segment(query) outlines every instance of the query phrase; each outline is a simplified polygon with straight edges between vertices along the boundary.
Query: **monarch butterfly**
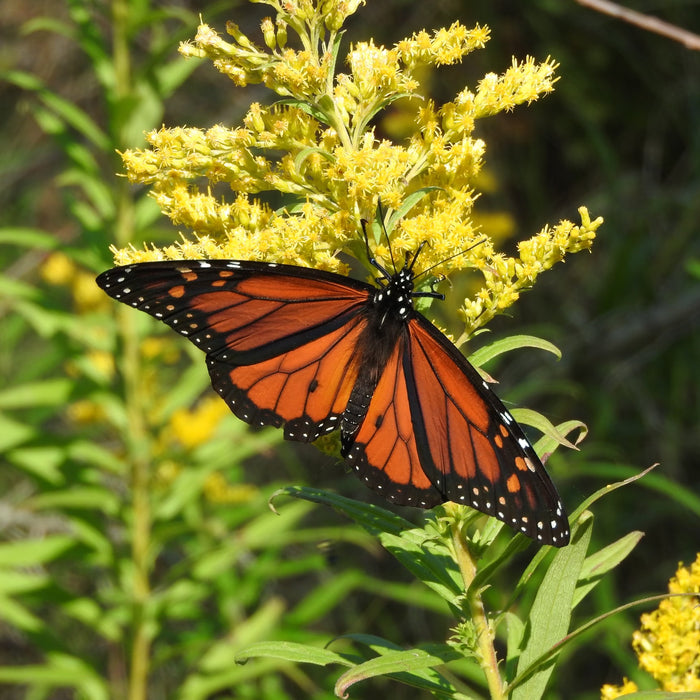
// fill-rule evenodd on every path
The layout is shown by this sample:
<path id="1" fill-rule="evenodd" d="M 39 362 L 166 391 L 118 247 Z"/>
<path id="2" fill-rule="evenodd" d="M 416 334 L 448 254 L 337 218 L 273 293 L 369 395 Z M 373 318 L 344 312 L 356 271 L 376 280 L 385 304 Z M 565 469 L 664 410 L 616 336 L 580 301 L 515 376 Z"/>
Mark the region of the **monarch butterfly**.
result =
<path id="1" fill-rule="evenodd" d="M 414 267 L 420 248 L 393 274 L 371 258 L 380 275 L 376 286 L 337 274 L 283 264 L 228 260 L 188 260 L 137 263 L 108 270 L 96 279 L 107 295 L 163 321 L 204 351 L 212 385 L 237 417 L 253 425 L 284 427 L 284 438 L 308 443 L 339 428 L 342 456 L 365 484 L 395 504 L 429 508 L 447 501 L 464 504 L 495 517 L 537 541 L 560 547 L 569 543 L 568 520 L 556 490 L 534 450 L 510 413 L 456 347 L 413 306 L 413 298 L 424 296 L 445 298 L 436 292 L 414 292 Z"/>

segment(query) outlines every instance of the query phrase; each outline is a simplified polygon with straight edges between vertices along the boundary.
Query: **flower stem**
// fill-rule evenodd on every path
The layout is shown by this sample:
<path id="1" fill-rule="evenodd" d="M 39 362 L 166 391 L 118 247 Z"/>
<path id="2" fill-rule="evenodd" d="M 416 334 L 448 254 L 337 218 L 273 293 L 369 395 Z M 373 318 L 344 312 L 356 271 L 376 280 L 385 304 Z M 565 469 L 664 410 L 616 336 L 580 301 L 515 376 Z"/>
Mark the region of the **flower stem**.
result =
<path id="1" fill-rule="evenodd" d="M 480 591 L 469 589 L 477 571 L 476 564 L 463 533 L 458 515 L 453 520 L 451 526 L 452 543 L 457 562 L 464 581 L 468 607 L 477 637 L 478 656 L 479 663 L 486 678 L 492 700 L 505 700 L 502 680 L 499 673 L 497 655 L 493 644 L 494 638 L 494 633 L 487 617 Z"/>
<path id="2" fill-rule="evenodd" d="M 132 572 L 130 650 L 128 681 L 128 700 L 146 700 L 148 696 L 148 681 L 150 670 L 151 640 L 148 611 L 150 598 L 151 508 L 149 492 L 151 467 L 150 462 L 151 451 L 148 438 L 145 413 L 146 398 L 143 389 L 143 380 L 138 337 L 130 309 L 124 308 L 119 312 L 118 325 L 124 348 L 122 370 L 124 381 L 126 420 L 124 441 L 127 454 L 126 461 L 130 468 L 129 480 L 132 499 L 130 524 Z M 111 5 L 113 22 L 114 91 L 118 102 L 133 92 L 129 39 L 129 0 L 113 0 Z M 119 183 L 116 198 L 115 235 L 118 245 L 125 246 L 132 238 L 134 215 L 134 204 L 128 182 Z M 126 139 L 123 120 L 117 119 L 113 124 L 113 137 L 123 144 Z"/>

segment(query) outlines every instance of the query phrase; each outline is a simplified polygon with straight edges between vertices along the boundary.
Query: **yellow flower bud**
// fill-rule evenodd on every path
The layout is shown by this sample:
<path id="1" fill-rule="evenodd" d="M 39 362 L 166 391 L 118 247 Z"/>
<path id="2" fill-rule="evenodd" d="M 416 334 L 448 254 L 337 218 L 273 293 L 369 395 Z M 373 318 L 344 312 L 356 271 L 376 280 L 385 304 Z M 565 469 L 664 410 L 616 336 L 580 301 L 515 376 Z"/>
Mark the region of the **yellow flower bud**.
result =
<path id="1" fill-rule="evenodd" d="M 275 28 L 271 18 L 267 17 L 263 19 L 261 24 L 261 28 L 266 45 L 273 51 L 276 47 L 276 41 Z"/>
<path id="2" fill-rule="evenodd" d="M 277 43 L 280 48 L 285 48 L 287 41 L 287 24 L 282 18 L 278 17 L 276 21 L 277 33 L 276 37 Z"/>

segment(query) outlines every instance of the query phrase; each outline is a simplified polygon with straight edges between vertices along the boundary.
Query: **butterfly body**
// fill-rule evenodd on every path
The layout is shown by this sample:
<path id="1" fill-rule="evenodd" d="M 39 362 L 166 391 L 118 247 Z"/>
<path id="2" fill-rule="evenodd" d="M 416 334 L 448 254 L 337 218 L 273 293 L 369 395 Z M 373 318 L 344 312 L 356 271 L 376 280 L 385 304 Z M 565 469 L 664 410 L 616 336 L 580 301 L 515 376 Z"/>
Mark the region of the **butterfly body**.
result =
<path id="1" fill-rule="evenodd" d="M 415 292 L 413 267 L 417 254 L 393 275 L 376 264 L 382 275 L 375 286 L 336 274 L 299 267 L 256 262 L 219 260 L 140 263 L 110 270 L 99 276 L 97 282 L 110 296 L 164 321 L 204 351 L 212 385 L 237 416 L 250 424 L 282 427 L 286 439 L 307 442 L 339 429 L 342 454 L 361 481 L 394 503 L 428 508 L 448 500 L 465 504 L 496 517 L 538 541 L 563 547 L 569 540 L 568 522 L 556 490 L 523 432 L 487 384 L 452 343 L 412 306 L 415 296 L 442 297 L 435 292 Z"/>
<path id="2" fill-rule="evenodd" d="M 400 273 L 379 279 L 380 287 L 371 288 L 370 299 L 363 310 L 365 326 L 358 344 L 355 362 L 357 369 L 356 379 L 341 421 L 341 453 L 346 458 L 354 440 L 354 436 L 364 420 L 376 388 L 391 356 L 399 342 L 404 342 L 408 331 L 407 321 L 417 313 L 413 308 L 412 298 L 413 290 L 413 278 L 407 265 Z"/>

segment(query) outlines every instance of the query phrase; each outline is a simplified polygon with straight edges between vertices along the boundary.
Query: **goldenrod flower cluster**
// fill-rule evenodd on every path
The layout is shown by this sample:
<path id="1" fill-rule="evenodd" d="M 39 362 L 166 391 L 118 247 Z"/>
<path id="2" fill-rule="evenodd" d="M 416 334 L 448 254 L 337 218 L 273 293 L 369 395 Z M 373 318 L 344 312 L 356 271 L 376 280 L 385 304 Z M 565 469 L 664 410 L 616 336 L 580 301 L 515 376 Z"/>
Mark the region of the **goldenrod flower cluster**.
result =
<path id="1" fill-rule="evenodd" d="M 700 553 L 688 568 L 681 565 L 669 584 L 669 592 L 674 595 L 662 601 L 658 609 L 641 617 L 641 628 L 633 635 L 633 645 L 641 667 L 652 675 L 660 684 L 662 689 L 675 692 L 686 691 L 700 691 Z"/>
<path id="2" fill-rule="evenodd" d="M 604 685 L 601 689 L 601 700 L 616 700 L 616 698 L 634 693 L 638 691 L 637 685 L 633 682 L 625 678 L 621 686 L 617 686 L 610 684 Z"/>
<path id="3" fill-rule="evenodd" d="M 581 225 L 565 221 L 545 229 L 520 245 L 519 258 L 496 254 L 490 232 L 479 227 L 473 210 L 478 197 L 476 186 L 483 166 L 485 142 L 474 135 L 476 120 L 539 98 L 553 89 L 556 64 L 549 58 L 540 64 L 531 58 L 514 62 L 503 74 L 488 73 L 473 90 L 465 86 L 451 101 L 438 106 L 423 96 L 420 78 L 427 68 L 458 62 L 488 41 L 489 29 L 479 26 L 469 29 L 458 23 L 431 33 L 423 30 L 387 49 L 370 41 L 352 44 L 342 64 L 340 55 L 342 22 L 360 6 L 360 0 L 261 0 L 273 8 L 276 15 L 261 22 L 262 45 L 258 45 L 231 22 L 227 25 L 228 41 L 206 25 L 201 25 L 193 42 L 181 45 L 182 55 L 206 58 L 238 86 L 261 82 L 284 100 L 269 106 L 252 104 L 240 127 L 218 125 L 206 130 L 194 128 L 166 128 L 147 134 L 149 148 L 122 153 L 130 180 L 149 185 L 162 211 L 175 223 L 190 229 L 195 237 L 163 249 L 116 251 L 119 264 L 152 259 L 223 258 L 280 262 L 346 272 L 337 253 L 348 252 L 366 263 L 360 220 L 373 220 L 379 200 L 383 205 L 395 261 L 427 240 L 415 272 L 437 266 L 436 275 L 474 268 L 483 274 L 483 287 L 474 299 L 465 301 L 462 311 L 468 334 L 508 307 L 537 276 L 570 253 L 589 248 L 602 219 L 591 220 L 585 208 L 580 209 Z M 408 99 L 417 106 L 413 132 L 402 142 L 378 137 L 373 124 L 394 101 Z M 370 243 L 375 256 L 386 266 L 391 266 L 388 245 L 377 228 Z M 199 186 L 202 181 L 211 185 L 224 182 L 235 194 L 224 199 Z M 267 191 L 281 195 L 281 207 L 274 211 L 255 196 Z"/>
<path id="4" fill-rule="evenodd" d="M 658 683 L 661 690 L 673 692 L 698 692 L 700 698 L 700 553 L 689 567 L 681 565 L 669 584 L 670 597 L 664 599 L 655 611 L 641 616 L 641 628 L 633 634 L 633 647 L 638 657 L 641 668 L 649 673 Z M 637 691 L 636 685 L 626 680 L 622 687 L 604 686 L 601 693 L 602 700 L 609 700 Z"/>

